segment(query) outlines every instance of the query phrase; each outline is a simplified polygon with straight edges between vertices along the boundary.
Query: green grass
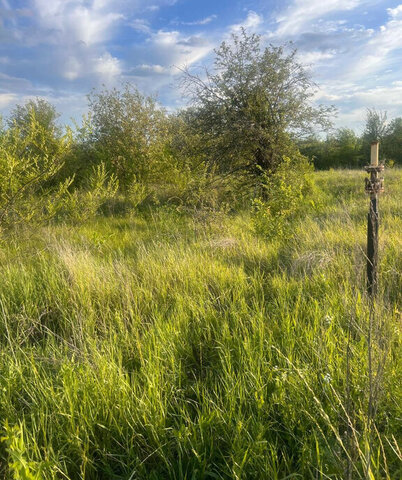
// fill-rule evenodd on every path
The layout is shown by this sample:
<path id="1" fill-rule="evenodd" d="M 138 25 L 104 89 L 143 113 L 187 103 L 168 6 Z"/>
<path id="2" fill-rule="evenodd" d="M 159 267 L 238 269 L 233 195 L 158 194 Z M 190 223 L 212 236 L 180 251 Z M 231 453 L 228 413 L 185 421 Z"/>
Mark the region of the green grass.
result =
<path id="1" fill-rule="evenodd" d="M 294 235 L 289 241 L 267 240 L 253 233 L 250 213 L 187 216 L 165 207 L 131 217 L 101 218 L 82 226 L 56 225 L 2 239 L 0 255 L 0 415 L 3 440 L 0 444 L 0 477 L 7 479 L 284 479 L 347 479 L 348 462 L 352 478 L 367 478 L 367 450 L 371 445 L 370 479 L 400 479 L 402 464 L 396 441 L 401 438 L 401 376 L 398 343 L 401 301 L 401 170 L 386 171 L 386 192 L 381 198 L 381 282 L 372 335 L 372 354 L 375 373 L 372 385 L 377 392 L 375 426 L 367 427 L 369 380 L 367 362 L 368 302 L 365 296 L 365 249 L 368 200 L 364 193 L 363 172 L 337 171 L 314 173 L 319 189 L 315 208 L 294 224 Z"/>

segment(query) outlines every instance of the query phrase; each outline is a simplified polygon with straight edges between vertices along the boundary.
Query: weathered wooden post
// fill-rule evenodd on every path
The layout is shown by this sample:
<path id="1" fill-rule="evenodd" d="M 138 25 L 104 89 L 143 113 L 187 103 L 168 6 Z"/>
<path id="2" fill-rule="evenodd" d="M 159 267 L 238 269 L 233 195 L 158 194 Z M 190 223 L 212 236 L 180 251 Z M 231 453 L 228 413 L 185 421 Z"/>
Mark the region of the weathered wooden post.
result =
<path id="1" fill-rule="evenodd" d="M 372 298 L 376 295 L 378 286 L 378 241 L 379 213 L 378 206 L 379 194 L 384 191 L 383 184 L 383 178 L 379 178 L 379 173 L 384 170 L 384 165 L 379 165 L 378 161 L 379 145 L 379 141 L 371 142 L 371 160 L 370 165 L 364 168 L 370 174 L 370 178 L 366 178 L 366 183 L 365 190 L 370 196 L 370 204 L 368 216 L 367 243 L 367 287 L 368 293 Z"/>

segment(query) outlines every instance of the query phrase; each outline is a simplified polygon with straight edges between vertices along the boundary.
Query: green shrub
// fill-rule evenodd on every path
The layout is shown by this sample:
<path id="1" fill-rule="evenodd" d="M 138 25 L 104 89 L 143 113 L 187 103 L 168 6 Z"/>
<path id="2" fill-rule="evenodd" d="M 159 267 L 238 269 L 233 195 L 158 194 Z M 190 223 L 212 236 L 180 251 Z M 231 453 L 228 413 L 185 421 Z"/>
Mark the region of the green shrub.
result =
<path id="1" fill-rule="evenodd" d="M 112 172 L 118 179 L 122 191 L 128 189 L 133 181 L 154 182 L 155 178 L 166 178 L 165 167 L 170 162 L 169 153 L 166 148 L 168 137 L 168 118 L 164 109 L 159 106 L 155 98 L 143 95 L 136 89 L 126 84 L 122 90 L 114 89 L 110 90 L 106 89 L 98 92 L 94 91 L 88 96 L 90 113 L 87 124 L 83 130 L 83 161 L 90 152 L 91 164 L 97 164 L 104 163 L 108 171 Z"/>
<path id="2" fill-rule="evenodd" d="M 102 163 L 92 168 L 92 173 L 89 177 L 84 188 L 74 190 L 73 192 L 69 192 L 65 200 L 62 213 L 63 216 L 77 222 L 81 222 L 95 216 L 106 202 L 114 198 L 117 192 L 119 183 L 115 175 L 107 172 L 104 164 Z"/>
<path id="3" fill-rule="evenodd" d="M 0 132 L 0 228 L 5 229 L 23 223 L 30 222 L 39 223 L 53 217 L 61 205 L 72 179 L 67 179 L 59 185 L 54 185 L 53 180 L 64 164 L 65 157 L 70 149 L 72 140 L 71 132 L 68 128 L 65 135 L 55 136 L 54 130 L 48 128 L 36 118 L 36 110 L 32 109 L 29 115 L 29 124 L 27 120 L 22 128 L 16 123 L 7 129 Z"/>
<path id="4" fill-rule="evenodd" d="M 283 161 L 275 171 L 263 172 L 260 187 L 260 195 L 253 200 L 253 225 L 256 232 L 269 238 L 275 237 L 286 238 L 290 235 L 291 231 L 292 222 L 301 212 L 306 205 L 309 195 L 313 189 L 313 181 L 311 175 L 313 169 L 305 157 L 299 155 L 292 158 L 284 157 Z"/>
<path id="5" fill-rule="evenodd" d="M 128 187 L 126 195 L 129 201 L 132 208 L 136 208 L 146 199 L 149 194 L 147 187 L 145 184 L 138 182 L 134 179 Z"/>
<path id="6" fill-rule="evenodd" d="M 4 435 L 0 440 L 5 443 L 9 459 L 8 467 L 13 476 L 13 480 L 42 480 L 41 469 L 42 471 L 41 465 L 37 462 L 27 460 L 27 448 L 24 441 L 23 428 L 22 424 L 18 425 L 10 426 L 6 420 L 4 427 Z"/>

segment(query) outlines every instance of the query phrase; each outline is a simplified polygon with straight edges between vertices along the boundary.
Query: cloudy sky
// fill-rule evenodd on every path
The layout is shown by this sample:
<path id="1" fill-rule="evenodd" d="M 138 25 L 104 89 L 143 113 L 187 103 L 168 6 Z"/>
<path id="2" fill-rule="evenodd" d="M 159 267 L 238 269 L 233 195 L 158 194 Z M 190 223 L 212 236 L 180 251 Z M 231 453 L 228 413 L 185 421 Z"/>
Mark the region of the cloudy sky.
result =
<path id="1" fill-rule="evenodd" d="M 63 115 L 62 120 L 79 119 L 86 108 L 86 95 L 93 87 L 118 85 L 128 80 L 147 93 L 157 93 L 161 103 L 171 109 L 182 106 L 184 101 L 177 88 L 178 66 L 211 64 L 213 49 L 243 25 L 248 31 L 260 33 L 264 43 L 280 44 L 290 40 L 297 46 L 301 61 L 312 66 L 313 77 L 320 87 L 314 100 L 320 103 L 335 104 L 339 111 L 337 123 L 360 130 L 364 124 L 365 108 L 370 107 L 387 110 L 389 117 L 402 116 L 402 0 L 121 0 L 0 0 L 0 113 L 6 115 L 15 104 L 37 96 L 44 97 L 53 103 Z"/>

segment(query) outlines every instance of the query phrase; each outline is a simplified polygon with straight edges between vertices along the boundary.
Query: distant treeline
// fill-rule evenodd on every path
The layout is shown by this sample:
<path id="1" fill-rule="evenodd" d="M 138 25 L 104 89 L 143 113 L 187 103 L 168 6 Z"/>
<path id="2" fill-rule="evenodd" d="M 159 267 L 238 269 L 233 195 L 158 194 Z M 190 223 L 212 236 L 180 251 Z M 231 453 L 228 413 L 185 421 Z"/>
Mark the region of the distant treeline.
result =
<path id="1" fill-rule="evenodd" d="M 368 109 L 365 129 L 362 135 L 357 135 L 353 130 L 346 128 L 341 128 L 330 134 L 324 139 L 317 136 L 312 136 L 299 142 L 300 152 L 312 160 L 316 169 L 343 168 L 359 168 L 368 164 L 370 155 L 370 143 L 374 140 L 380 141 L 380 160 L 390 166 L 402 164 L 402 117 L 395 118 L 387 123 L 386 113 Z"/>

